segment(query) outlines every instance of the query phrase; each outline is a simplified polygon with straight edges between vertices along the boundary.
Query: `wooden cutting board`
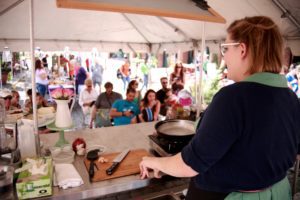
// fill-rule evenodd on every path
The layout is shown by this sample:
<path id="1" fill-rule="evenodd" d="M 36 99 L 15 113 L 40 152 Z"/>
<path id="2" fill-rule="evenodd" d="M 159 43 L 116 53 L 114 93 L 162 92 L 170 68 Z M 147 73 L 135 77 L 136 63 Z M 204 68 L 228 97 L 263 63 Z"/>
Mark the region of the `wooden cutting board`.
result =
<path id="1" fill-rule="evenodd" d="M 108 169 L 112 164 L 112 162 L 117 155 L 122 152 L 119 152 L 100 155 L 109 161 L 107 163 L 103 163 L 99 162 L 96 159 L 95 164 L 97 165 L 98 169 L 98 171 L 95 166 L 95 172 L 94 176 L 92 180 L 94 182 L 111 179 L 119 177 L 121 177 L 129 175 L 137 174 L 140 172 L 139 165 L 139 164 L 144 156 L 149 156 L 149 153 L 144 149 L 138 149 L 134 150 L 131 150 L 119 165 L 112 175 L 107 175 L 106 173 L 106 169 Z M 84 161 L 85 167 L 86 165 L 87 170 L 89 169 L 90 161 L 85 158 Z"/>

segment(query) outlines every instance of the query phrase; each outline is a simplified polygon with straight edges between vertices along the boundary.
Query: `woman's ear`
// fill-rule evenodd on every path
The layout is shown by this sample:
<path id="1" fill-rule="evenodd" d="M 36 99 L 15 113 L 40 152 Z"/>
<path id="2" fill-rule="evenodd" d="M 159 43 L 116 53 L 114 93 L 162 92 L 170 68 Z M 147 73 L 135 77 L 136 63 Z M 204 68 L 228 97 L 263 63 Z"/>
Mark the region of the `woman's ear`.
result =
<path id="1" fill-rule="evenodd" d="M 247 55 L 248 54 L 247 47 L 245 44 L 246 43 L 241 43 L 240 46 L 241 50 L 241 54 L 240 54 L 242 58 L 245 58 Z"/>

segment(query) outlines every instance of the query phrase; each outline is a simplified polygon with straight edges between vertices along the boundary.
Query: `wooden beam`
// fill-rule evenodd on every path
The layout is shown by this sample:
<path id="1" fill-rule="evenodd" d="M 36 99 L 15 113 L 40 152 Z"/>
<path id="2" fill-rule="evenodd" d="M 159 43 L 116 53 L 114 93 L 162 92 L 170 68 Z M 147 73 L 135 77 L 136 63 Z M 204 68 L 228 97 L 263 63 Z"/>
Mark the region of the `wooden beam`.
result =
<path id="1" fill-rule="evenodd" d="M 226 20 L 214 10 L 210 7 L 207 11 L 199 8 L 190 1 L 189 7 L 193 8 L 193 12 L 190 10 L 185 10 L 181 9 L 178 5 L 174 7 L 174 0 L 149 0 L 145 1 L 139 0 L 140 1 L 132 0 L 95 0 L 56 0 L 57 7 L 62 8 L 80 9 L 89 10 L 108 11 L 112 12 L 127 13 L 139 14 L 144 15 L 151 15 L 156 16 L 177 18 L 195 20 L 211 22 L 220 23 L 226 23 Z M 187 1 L 181 0 L 182 3 L 180 4 L 186 5 Z M 161 3 L 161 7 L 158 5 Z M 181 1 L 176 1 L 178 3 Z"/>

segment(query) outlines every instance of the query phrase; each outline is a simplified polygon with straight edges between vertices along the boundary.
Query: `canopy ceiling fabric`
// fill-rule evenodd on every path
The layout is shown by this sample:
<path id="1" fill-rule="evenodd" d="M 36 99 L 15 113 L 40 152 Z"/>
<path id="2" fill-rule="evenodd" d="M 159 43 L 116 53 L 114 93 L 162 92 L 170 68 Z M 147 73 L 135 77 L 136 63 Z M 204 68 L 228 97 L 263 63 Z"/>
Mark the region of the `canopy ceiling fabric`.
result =
<path id="1" fill-rule="evenodd" d="M 198 21 L 173 18 L 109 12 L 72 9 L 57 8 L 55 0 L 34 0 L 35 45 L 41 47 L 42 50 L 63 50 L 66 45 L 72 50 L 79 51 L 90 51 L 94 46 L 100 51 L 114 51 L 121 48 L 125 51 L 147 51 L 158 52 L 167 49 L 174 52 L 178 49 L 185 50 L 190 50 L 196 45 L 201 45 L 200 41 L 202 33 L 202 22 Z M 293 53 L 300 55 L 300 32 L 298 27 L 287 18 L 281 18 L 283 12 L 276 6 L 272 0 L 232 0 L 228 1 L 218 0 L 207 0 L 209 5 L 222 16 L 226 19 L 227 24 L 221 24 L 206 22 L 205 26 L 206 40 L 211 41 L 207 44 L 217 49 L 218 43 L 226 37 L 226 28 L 232 21 L 246 16 L 263 15 L 271 17 L 279 26 L 283 35 L 287 39 L 287 43 L 292 49 Z M 0 1 L 0 48 L 7 46 L 14 51 L 28 51 L 30 47 L 29 42 L 29 2 L 26 0 L 23 1 L 13 0 Z M 300 6 L 298 0 L 281 0 L 284 5 L 295 17 L 298 22 L 300 21 Z M 19 2 L 16 6 L 6 12 L 5 9 L 16 2 Z"/>

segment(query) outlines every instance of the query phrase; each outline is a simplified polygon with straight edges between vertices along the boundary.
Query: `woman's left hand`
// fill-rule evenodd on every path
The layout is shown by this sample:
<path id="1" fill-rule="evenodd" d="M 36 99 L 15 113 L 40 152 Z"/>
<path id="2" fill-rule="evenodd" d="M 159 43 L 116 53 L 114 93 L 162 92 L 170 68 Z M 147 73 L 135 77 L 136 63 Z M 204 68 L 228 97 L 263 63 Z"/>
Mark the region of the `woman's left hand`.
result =
<path id="1" fill-rule="evenodd" d="M 141 179 L 144 179 L 150 177 L 149 175 L 149 171 L 151 168 L 154 172 L 154 177 L 157 178 L 161 178 L 161 174 L 159 169 L 156 166 L 157 163 L 159 158 L 151 157 L 143 157 L 143 159 L 140 163 L 139 165 L 140 169 L 140 173 Z"/>

